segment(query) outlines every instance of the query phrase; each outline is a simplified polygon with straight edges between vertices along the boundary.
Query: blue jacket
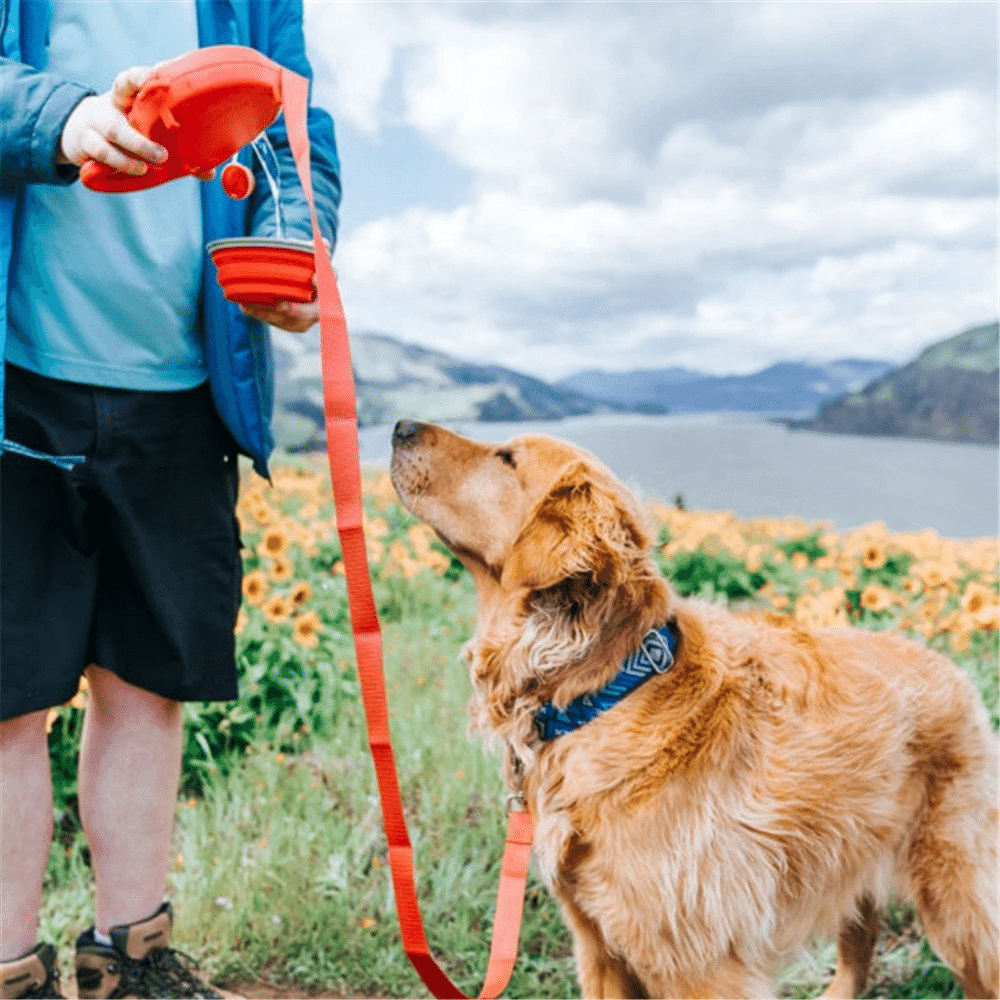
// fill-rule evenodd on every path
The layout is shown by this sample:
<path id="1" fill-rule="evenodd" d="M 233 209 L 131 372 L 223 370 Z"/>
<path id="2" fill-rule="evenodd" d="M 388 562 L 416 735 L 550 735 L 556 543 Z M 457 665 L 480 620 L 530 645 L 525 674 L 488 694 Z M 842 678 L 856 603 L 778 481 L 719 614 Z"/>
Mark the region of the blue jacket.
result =
<path id="1" fill-rule="evenodd" d="M 26 183 L 70 184 L 77 179 L 78 169 L 54 164 L 63 126 L 76 104 L 93 91 L 39 70 L 47 43 L 50 12 L 47 0 L 0 0 L 0 278 L 0 358 L 6 338 L 9 270 L 17 224 L 20 187 Z M 271 427 L 274 377 L 270 338 L 265 325 L 248 317 L 225 299 L 215 277 L 215 266 L 205 254 L 200 307 L 211 387 L 218 411 L 240 447 L 264 476 L 274 443 Z M 311 80 L 312 74 L 305 53 L 301 0 L 196 0 L 199 45 L 238 44 L 253 47 L 276 62 Z M 205 242 L 224 237 L 274 233 L 274 208 L 270 190 L 259 163 L 247 148 L 239 158 L 257 173 L 253 195 L 243 201 L 230 200 L 217 181 L 201 185 Z M 322 110 L 310 106 L 308 120 L 313 188 L 320 227 L 331 247 L 335 246 L 341 186 L 332 118 Z M 311 220 L 291 155 L 283 116 L 266 132 L 280 162 L 281 203 L 287 236 L 312 240 Z M 3 372 L 0 368 L 0 450 L 35 454 L 3 437 Z"/>

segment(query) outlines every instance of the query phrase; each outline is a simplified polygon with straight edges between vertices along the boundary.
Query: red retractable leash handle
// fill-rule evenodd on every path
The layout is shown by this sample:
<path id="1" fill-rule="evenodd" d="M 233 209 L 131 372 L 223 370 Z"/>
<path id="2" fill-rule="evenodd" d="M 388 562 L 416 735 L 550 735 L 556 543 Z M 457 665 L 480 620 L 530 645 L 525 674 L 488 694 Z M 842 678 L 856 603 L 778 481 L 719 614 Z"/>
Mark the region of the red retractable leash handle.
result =
<path id="1" fill-rule="evenodd" d="M 288 135 L 299 176 L 311 209 L 319 305 L 323 392 L 328 452 L 359 675 L 371 751 L 378 781 L 403 948 L 428 989 L 436 998 L 465 998 L 432 957 L 426 938 L 416 894 L 413 855 L 405 820 L 392 747 L 382 659 L 381 635 L 370 579 L 364 535 L 355 392 L 346 321 L 336 279 L 320 233 L 313 200 L 306 115 L 308 84 L 302 77 L 283 68 L 281 82 Z M 509 819 L 488 967 L 480 998 L 497 998 L 508 983 L 515 963 L 533 831 L 532 817 L 528 811 L 511 810 Z"/>

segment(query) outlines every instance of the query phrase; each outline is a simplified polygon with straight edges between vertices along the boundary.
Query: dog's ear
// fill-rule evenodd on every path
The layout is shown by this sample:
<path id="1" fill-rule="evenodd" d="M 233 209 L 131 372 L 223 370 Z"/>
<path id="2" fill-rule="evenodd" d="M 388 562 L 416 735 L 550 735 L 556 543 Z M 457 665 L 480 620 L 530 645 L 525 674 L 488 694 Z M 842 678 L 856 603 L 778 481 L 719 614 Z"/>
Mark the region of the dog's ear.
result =
<path id="1" fill-rule="evenodd" d="M 501 583 L 505 588 L 524 587 L 534 590 L 546 589 L 572 577 L 586 576 L 595 586 L 610 587 L 622 581 L 628 564 L 647 547 L 648 542 L 629 503 L 609 485 L 599 480 L 585 462 L 580 461 L 567 468 L 535 509 L 515 542 L 502 570 Z"/>

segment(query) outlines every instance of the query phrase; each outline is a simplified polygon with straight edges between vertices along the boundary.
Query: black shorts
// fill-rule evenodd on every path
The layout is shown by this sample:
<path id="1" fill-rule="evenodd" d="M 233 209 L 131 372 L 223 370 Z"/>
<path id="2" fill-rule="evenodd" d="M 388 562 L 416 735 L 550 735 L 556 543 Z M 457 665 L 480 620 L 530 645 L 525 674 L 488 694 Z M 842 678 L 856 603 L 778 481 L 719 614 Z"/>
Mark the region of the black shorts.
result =
<path id="1" fill-rule="evenodd" d="M 240 540 L 235 513 L 238 485 L 237 447 L 216 412 L 207 383 L 189 391 L 153 392 L 102 388 L 50 379 L 6 364 L 6 438 L 44 453 L 87 456 L 71 471 L 5 451 L 0 460 L 0 720 L 54 706 L 73 697 L 84 667 L 94 662 L 141 688 L 174 700 L 227 700 L 237 697 L 234 627 L 241 596 Z"/>

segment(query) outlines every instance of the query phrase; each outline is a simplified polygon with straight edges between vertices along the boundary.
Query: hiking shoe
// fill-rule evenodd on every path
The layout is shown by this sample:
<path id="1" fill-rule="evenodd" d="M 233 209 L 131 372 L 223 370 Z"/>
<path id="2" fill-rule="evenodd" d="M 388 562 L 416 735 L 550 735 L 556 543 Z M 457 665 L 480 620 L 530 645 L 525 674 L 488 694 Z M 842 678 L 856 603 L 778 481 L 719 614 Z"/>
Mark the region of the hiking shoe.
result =
<path id="1" fill-rule="evenodd" d="M 190 969 L 196 966 L 195 960 L 168 946 L 172 924 L 172 907 L 166 901 L 153 916 L 142 921 L 111 927 L 111 946 L 103 945 L 95 940 L 93 927 L 83 932 L 77 940 L 75 965 L 78 994 L 81 1000 L 113 998 L 222 998 L 221 994 L 202 982 Z"/>
<path id="2" fill-rule="evenodd" d="M 62 998 L 59 988 L 59 970 L 56 961 L 56 950 L 51 944 L 41 943 L 21 957 L 0 964 L 0 999 L 5 1000 L 26 1000 L 36 998 Z"/>

